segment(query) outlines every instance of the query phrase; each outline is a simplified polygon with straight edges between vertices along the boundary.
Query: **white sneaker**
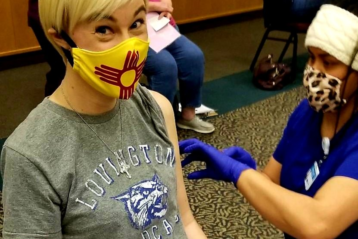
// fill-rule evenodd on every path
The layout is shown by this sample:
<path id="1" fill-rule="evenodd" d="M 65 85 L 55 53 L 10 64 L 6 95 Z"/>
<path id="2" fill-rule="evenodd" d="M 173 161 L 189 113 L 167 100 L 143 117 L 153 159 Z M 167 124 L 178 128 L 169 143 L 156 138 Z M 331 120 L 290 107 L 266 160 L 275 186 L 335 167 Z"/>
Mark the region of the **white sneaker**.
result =
<path id="1" fill-rule="evenodd" d="M 177 123 L 177 127 L 183 129 L 187 129 L 195 131 L 201 133 L 205 134 L 214 132 L 215 131 L 215 127 L 211 123 L 203 121 L 199 117 L 195 116 L 192 120 L 188 121 L 181 118 L 178 119 Z"/>

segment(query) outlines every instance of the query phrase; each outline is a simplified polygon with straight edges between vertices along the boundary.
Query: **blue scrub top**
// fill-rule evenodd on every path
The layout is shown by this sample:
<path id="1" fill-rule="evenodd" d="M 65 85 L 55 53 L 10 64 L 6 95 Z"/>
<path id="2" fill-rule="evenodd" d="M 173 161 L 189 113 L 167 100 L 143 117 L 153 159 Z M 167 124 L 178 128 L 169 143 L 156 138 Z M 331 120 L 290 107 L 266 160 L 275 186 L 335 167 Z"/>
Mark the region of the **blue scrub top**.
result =
<path id="1" fill-rule="evenodd" d="M 283 136 L 276 149 L 273 156 L 278 162 L 282 164 L 281 179 L 281 186 L 295 192 L 313 197 L 326 181 L 335 176 L 343 176 L 352 178 L 358 180 L 358 115 L 356 112 L 342 129 L 337 133 L 331 141 L 330 153 L 319 169 L 320 173 L 307 192 L 304 182 L 307 173 L 316 160 L 318 162 L 324 155 L 322 147 L 322 139 L 320 129 L 323 114 L 315 112 L 309 105 L 308 100 L 304 99 L 299 105 L 292 114 L 284 131 Z M 348 238 L 358 238 L 358 220 L 337 238 Z M 285 234 L 286 238 L 293 238 L 289 236 Z"/>

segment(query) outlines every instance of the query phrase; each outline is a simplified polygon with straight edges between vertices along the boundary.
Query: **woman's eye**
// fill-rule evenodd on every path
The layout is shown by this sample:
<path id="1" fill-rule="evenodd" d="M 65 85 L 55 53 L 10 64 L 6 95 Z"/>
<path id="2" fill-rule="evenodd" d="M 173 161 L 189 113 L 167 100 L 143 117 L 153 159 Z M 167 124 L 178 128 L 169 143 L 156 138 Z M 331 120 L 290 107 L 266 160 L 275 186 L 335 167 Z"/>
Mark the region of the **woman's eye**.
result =
<path id="1" fill-rule="evenodd" d="M 110 33 L 111 30 L 112 29 L 106 26 L 101 26 L 96 28 L 96 33 L 98 33 L 102 35 L 105 35 Z"/>
<path id="2" fill-rule="evenodd" d="M 137 29 L 141 27 L 144 23 L 144 20 L 142 19 L 138 19 L 140 20 L 137 20 L 132 24 L 130 28 L 133 29 Z"/>

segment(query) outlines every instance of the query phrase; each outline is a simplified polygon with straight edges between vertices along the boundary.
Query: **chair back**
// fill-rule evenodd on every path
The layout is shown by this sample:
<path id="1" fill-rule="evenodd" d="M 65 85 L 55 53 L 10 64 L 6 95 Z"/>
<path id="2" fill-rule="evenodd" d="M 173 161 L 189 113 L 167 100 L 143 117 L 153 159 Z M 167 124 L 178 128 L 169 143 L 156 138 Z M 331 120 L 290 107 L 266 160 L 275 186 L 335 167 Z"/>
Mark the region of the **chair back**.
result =
<path id="1" fill-rule="evenodd" d="M 263 8 L 264 24 L 266 28 L 272 27 L 273 26 L 278 25 L 289 20 L 289 13 L 291 10 L 292 4 L 292 0 L 264 0 Z"/>

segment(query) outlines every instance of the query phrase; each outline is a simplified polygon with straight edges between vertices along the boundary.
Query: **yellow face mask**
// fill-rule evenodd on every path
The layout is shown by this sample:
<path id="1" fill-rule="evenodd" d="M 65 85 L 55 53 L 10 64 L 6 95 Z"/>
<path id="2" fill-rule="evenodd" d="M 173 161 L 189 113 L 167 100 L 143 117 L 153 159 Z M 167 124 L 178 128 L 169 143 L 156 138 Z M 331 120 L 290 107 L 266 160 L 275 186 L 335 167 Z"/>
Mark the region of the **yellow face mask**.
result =
<path id="1" fill-rule="evenodd" d="M 74 71 L 78 73 L 88 84 L 101 93 L 110 97 L 122 99 L 129 99 L 133 94 L 137 86 L 144 67 L 148 52 L 149 46 L 149 42 L 133 37 L 108 50 L 97 52 L 90 51 L 78 48 L 72 48 L 73 66 Z"/>

